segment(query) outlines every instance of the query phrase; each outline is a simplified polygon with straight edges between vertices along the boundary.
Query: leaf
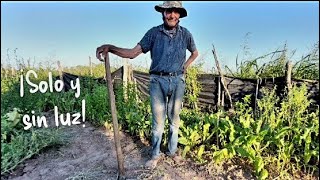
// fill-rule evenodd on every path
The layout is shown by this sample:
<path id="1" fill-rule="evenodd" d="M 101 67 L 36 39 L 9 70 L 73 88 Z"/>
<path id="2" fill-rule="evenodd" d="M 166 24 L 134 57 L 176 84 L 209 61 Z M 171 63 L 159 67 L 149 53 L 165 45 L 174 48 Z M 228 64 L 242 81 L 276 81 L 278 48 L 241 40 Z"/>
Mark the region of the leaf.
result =
<path id="1" fill-rule="evenodd" d="M 249 147 L 247 148 L 249 149 L 247 149 L 250 155 L 251 159 L 254 159 L 255 155 L 256 157 L 256 152 L 253 148 Z"/>
<path id="2" fill-rule="evenodd" d="M 197 131 L 198 130 L 193 130 L 190 137 L 192 145 L 193 144 L 194 145 L 198 144 L 198 140 L 201 138 Z"/>
<path id="3" fill-rule="evenodd" d="M 209 131 L 210 123 L 206 123 L 208 124 L 203 125 L 203 140 L 204 142 L 209 135 Z"/>
<path id="4" fill-rule="evenodd" d="M 235 157 L 236 153 L 235 149 L 232 145 L 227 148 L 228 150 L 228 154 L 229 158 L 233 158 L 234 155 Z"/>
<path id="5" fill-rule="evenodd" d="M 256 157 L 254 160 L 254 167 L 257 173 L 258 173 L 262 170 L 264 166 L 263 159 L 260 157 Z"/>
<path id="6" fill-rule="evenodd" d="M 235 131 L 233 123 L 228 119 L 230 118 L 226 118 L 227 122 L 229 123 L 230 129 L 230 133 L 229 138 L 230 142 L 233 142 L 235 138 L 234 136 L 235 132 Z"/>
<path id="7" fill-rule="evenodd" d="M 202 154 L 203 154 L 205 149 L 205 145 L 201 145 L 199 149 L 198 150 L 197 156 L 199 160 L 200 159 L 202 158 Z"/>
<path id="8" fill-rule="evenodd" d="M 246 144 L 249 146 L 250 146 L 256 142 L 257 136 L 253 135 L 249 135 L 247 139 L 247 140 Z"/>
<path id="9" fill-rule="evenodd" d="M 250 153 L 245 149 L 241 147 L 237 147 L 239 148 L 236 148 L 236 152 L 237 152 L 243 157 L 248 157 L 249 158 L 250 157 Z"/>
<path id="10" fill-rule="evenodd" d="M 283 128 L 276 134 L 275 139 L 279 139 L 283 136 L 292 129 L 289 127 L 285 127 Z"/>
<path id="11" fill-rule="evenodd" d="M 238 146 L 242 145 L 245 141 L 246 140 L 244 136 L 239 136 L 241 137 L 237 137 L 235 141 L 233 141 L 233 146 Z"/>
<path id="12" fill-rule="evenodd" d="M 189 140 L 184 137 L 180 137 L 178 141 L 179 143 L 185 145 L 189 145 L 190 144 Z"/>
<path id="13" fill-rule="evenodd" d="M 262 140 L 263 138 L 269 131 L 269 129 L 265 129 L 265 130 L 260 131 L 259 135 Z"/>
<path id="14" fill-rule="evenodd" d="M 305 145 L 304 154 L 304 163 L 306 164 L 310 161 L 312 154 L 310 150 L 309 143 L 306 147 Z"/>
<path id="15" fill-rule="evenodd" d="M 18 110 L 19 110 L 18 108 L 14 108 L 12 112 L 6 113 L 6 115 L 8 118 L 7 120 L 12 122 L 11 126 L 14 127 L 20 120 L 21 114 L 19 114 Z"/>
<path id="16" fill-rule="evenodd" d="M 184 150 L 183 151 L 182 156 L 185 157 L 187 152 L 189 152 L 191 148 L 189 147 L 191 146 L 185 146 Z"/>
<path id="17" fill-rule="evenodd" d="M 225 148 L 219 151 L 217 151 L 213 153 L 213 157 L 214 161 L 217 161 L 215 162 L 219 163 L 224 159 L 228 158 L 228 150 Z"/>
<path id="18" fill-rule="evenodd" d="M 267 178 L 268 176 L 268 171 L 265 169 L 263 169 L 260 174 L 258 179 L 261 180 L 263 180 Z"/>
<path id="19" fill-rule="evenodd" d="M 312 129 L 306 128 L 305 129 L 304 133 L 301 137 L 301 139 L 306 139 L 311 130 Z"/>

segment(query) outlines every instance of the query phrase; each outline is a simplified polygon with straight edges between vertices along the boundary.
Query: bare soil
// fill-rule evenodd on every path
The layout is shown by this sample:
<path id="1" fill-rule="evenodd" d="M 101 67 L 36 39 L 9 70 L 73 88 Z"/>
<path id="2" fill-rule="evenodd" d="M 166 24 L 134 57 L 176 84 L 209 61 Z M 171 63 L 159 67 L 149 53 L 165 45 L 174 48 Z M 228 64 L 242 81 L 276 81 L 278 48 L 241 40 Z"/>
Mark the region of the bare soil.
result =
<path id="1" fill-rule="evenodd" d="M 98 128 L 93 127 L 90 123 L 86 122 L 86 126 L 76 125 L 62 127 L 62 132 L 69 137 L 64 145 L 58 147 L 48 148 L 44 150 L 39 154 L 27 160 L 20 165 L 11 173 L 0 179 L 17 180 L 42 180 L 97 179 L 102 180 L 113 179 L 117 179 L 118 175 L 118 168 L 114 143 L 113 132 L 104 127 Z M 166 157 L 160 161 L 157 167 L 153 170 L 148 170 L 143 167 L 146 162 L 150 157 L 149 154 L 151 147 L 147 144 L 133 138 L 126 133 L 120 132 L 122 150 L 124 157 L 125 175 L 126 179 L 175 179 L 179 180 L 204 179 L 255 179 L 251 173 L 250 169 L 237 165 L 233 162 L 227 162 L 221 165 L 215 165 L 211 166 L 205 165 L 200 165 L 188 158 L 185 159 L 183 165 L 177 166 L 172 159 Z M 50 121 L 53 122 L 53 114 Z"/>

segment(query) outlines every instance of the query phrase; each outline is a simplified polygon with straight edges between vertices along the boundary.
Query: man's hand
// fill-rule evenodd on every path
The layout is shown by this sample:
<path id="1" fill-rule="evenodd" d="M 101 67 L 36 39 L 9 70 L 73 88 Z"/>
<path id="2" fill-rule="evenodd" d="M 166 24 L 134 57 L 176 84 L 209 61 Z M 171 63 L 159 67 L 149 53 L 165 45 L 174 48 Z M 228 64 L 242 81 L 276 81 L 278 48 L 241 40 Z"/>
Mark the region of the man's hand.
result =
<path id="1" fill-rule="evenodd" d="M 183 67 L 183 74 L 186 75 L 187 73 L 187 68 L 186 63 Z"/>
<path id="2" fill-rule="evenodd" d="M 108 52 L 112 53 L 123 58 L 128 58 L 132 59 L 136 57 L 140 54 L 142 53 L 142 49 L 140 45 L 141 44 L 137 44 L 133 49 L 130 49 L 120 48 L 110 44 L 106 44 L 97 48 L 96 52 L 96 56 L 100 61 L 104 61 L 104 59 L 100 56 L 106 56 Z"/>
<path id="3" fill-rule="evenodd" d="M 103 56 L 104 58 L 109 51 L 109 49 L 110 45 L 108 44 L 104 45 L 103 45 L 97 48 L 96 53 L 97 60 L 98 58 L 100 61 L 104 61 Z"/>

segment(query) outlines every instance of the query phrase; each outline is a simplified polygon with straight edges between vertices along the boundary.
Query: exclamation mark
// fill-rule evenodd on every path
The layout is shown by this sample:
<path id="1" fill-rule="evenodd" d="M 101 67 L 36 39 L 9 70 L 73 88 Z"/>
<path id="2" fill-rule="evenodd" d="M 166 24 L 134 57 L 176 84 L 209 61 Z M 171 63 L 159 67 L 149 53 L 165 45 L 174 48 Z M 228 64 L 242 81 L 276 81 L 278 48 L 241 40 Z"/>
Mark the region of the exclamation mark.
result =
<path id="1" fill-rule="evenodd" d="M 82 115 L 83 123 L 83 127 L 85 127 L 85 100 L 82 100 Z"/>
<path id="2" fill-rule="evenodd" d="M 23 69 L 21 69 L 21 74 L 20 78 L 21 76 L 20 81 L 20 97 L 23 97 L 24 95 L 24 90 L 23 77 Z"/>

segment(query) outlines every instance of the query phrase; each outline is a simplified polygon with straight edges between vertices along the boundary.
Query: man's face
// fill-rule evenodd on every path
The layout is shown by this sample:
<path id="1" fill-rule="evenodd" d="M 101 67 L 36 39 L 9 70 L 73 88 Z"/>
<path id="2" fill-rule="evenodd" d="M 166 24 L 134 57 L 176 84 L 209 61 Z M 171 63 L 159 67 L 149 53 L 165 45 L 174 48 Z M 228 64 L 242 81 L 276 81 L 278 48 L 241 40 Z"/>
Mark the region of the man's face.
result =
<path id="1" fill-rule="evenodd" d="M 171 9 L 166 9 L 164 12 L 164 21 L 166 24 L 168 26 L 172 28 L 176 26 L 179 21 L 180 15 L 180 14 L 176 8 L 169 8 Z"/>

